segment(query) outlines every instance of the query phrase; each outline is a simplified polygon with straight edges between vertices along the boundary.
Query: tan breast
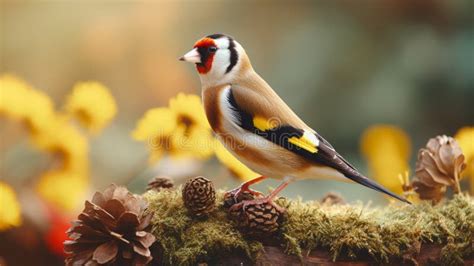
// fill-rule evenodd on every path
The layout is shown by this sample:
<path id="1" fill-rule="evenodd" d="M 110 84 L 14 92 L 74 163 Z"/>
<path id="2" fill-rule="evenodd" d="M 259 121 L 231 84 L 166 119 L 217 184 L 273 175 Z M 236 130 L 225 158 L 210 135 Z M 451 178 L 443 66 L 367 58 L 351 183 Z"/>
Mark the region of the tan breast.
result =
<path id="1" fill-rule="evenodd" d="M 203 89 L 202 93 L 202 97 L 205 111 L 208 121 L 212 129 L 217 133 L 219 133 L 221 124 L 220 120 L 222 116 L 219 106 L 219 96 L 222 91 L 226 86 L 224 84 L 223 86 L 213 87 Z"/>

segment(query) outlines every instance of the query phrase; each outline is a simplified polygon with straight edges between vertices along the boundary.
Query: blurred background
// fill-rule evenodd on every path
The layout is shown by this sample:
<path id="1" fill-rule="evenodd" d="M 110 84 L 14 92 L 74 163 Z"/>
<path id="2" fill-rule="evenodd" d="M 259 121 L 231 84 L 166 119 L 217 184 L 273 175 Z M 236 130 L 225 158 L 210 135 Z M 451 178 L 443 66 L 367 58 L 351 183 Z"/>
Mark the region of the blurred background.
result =
<path id="1" fill-rule="evenodd" d="M 132 134 L 147 111 L 157 107 L 167 108 L 170 99 L 181 93 L 200 95 L 200 82 L 194 66 L 177 61 L 201 37 L 214 33 L 225 33 L 234 37 L 246 48 L 255 69 L 306 122 L 332 143 L 339 152 L 363 172 L 379 180 L 391 189 L 401 193 L 398 174 L 413 173 L 417 150 L 425 145 L 428 139 L 440 134 L 455 136 L 463 126 L 474 126 L 474 51 L 473 4 L 470 0 L 428 1 L 394 0 L 370 1 L 324 1 L 1 1 L 0 72 L 3 76 L 1 100 L 8 110 L 0 110 L 1 153 L 0 180 L 4 185 L 3 192 L 13 203 L 17 202 L 19 213 L 10 225 L 0 229 L 0 266 L 28 250 L 31 254 L 23 264 L 48 265 L 61 264 L 63 233 L 94 191 L 101 190 L 111 183 L 126 185 L 132 192 L 143 193 L 149 179 L 158 175 L 170 176 L 179 185 L 191 176 L 202 175 L 214 181 L 217 188 L 231 188 L 243 181 L 225 169 L 225 162 L 212 156 L 203 157 L 163 155 L 150 164 L 150 143 L 135 140 Z M 81 142 L 83 163 L 80 174 L 85 179 L 47 178 L 43 176 L 58 165 L 56 146 L 36 140 L 36 124 L 11 111 L 33 99 L 20 94 L 18 102 L 12 103 L 7 93 L 16 93 L 20 87 L 38 92 L 50 101 L 54 113 L 74 116 L 75 109 L 92 108 L 99 115 L 105 113 L 100 129 L 92 130 L 87 118 L 83 129 L 72 117 L 67 124 Z M 308 180 L 293 183 L 281 195 L 317 201 L 329 191 L 337 191 L 348 201 L 371 201 L 375 204 L 386 204 L 387 200 L 377 193 L 355 184 Z M 82 86 L 101 87 L 93 91 L 103 96 L 78 96 Z M 266 181 L 255 188 L 265 192 L 278 185 L 278 181 Z M 73 141 L 52 131 L 48 136 L 54 140 Z M 462 139 L 472 146 L 472 134 Z M 0 204 L 5 211 L 8 201 L 5 196 Z M 19 245 L 6 245 L 8 240 L 15 240 Z M 27 114 L 37 116 L 38 109 Z"/>

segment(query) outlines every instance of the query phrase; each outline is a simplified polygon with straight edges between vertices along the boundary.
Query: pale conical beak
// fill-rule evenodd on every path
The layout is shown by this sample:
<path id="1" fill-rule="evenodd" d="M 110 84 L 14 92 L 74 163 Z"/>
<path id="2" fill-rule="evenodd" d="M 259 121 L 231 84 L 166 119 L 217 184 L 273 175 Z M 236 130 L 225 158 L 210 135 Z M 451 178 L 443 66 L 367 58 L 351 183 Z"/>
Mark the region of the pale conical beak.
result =
<path id="1" fill-rule="evenodd" d="M 201 63 L 201 57 L 197 49 L 198 48 L 194 48 L 183 56 L 179 58 L 180 61 L 184 61 L 194 63 Z"/>

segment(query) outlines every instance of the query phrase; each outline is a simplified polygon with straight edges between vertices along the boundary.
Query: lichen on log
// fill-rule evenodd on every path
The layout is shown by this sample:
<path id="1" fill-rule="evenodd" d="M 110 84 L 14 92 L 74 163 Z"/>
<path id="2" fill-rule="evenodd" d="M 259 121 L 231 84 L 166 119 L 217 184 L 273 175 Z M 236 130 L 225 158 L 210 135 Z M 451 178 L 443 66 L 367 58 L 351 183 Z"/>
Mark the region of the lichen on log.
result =
<path id="1" fill-rule="evenodd" d="M 309 259 L 314 255 L 325 261 L 379 264 L 410 262 L 418 262 L 422 264 L 435 260 L 444 265 L 461 265 L 473 260 L 474 200 L 470 196 L 461 194 L 434 206 L 426 202 L 413 205 L 395 203 L 382 207 L 370 207 L 359 204 L 328 205 L 313 201 L 304 202 L 300 200 L 278 199 L 277 203 L 287 209 L 284 221 L 279 231 L 272 238 L 256 239 L 248 236 L 228 217 L 226 209 L 222 207 L 224 191 L 217 191 L 218 208 L 205 218 L 196 218 L 189 214 L 182 201 L 180 190 L 147 191 L 144 195 L 149 203 L 149 211 L 153 212 L 152 230 L 162 251 L 160 261 L 165 265 L 191 265 L 202 262 L 212 264 L 229 260 L 245 262 L 250 261 L 258 264 L 272 261 L 269 256 L 285 256 L 290 262 L 297 258 L 302 262 L 309 263 L 315 259 Z"/>

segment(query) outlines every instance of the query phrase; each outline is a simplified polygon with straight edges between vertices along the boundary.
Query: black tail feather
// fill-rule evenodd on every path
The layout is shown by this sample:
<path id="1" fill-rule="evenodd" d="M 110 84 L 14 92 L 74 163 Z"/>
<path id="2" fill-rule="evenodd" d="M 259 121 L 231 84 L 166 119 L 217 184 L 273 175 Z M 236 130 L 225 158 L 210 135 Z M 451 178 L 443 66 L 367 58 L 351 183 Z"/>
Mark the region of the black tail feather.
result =
<path id="1" fill-rule="evenodd" d="M 346 175 L 346 177 L 360 184 L 390 196 L 399 200 L 406 203 L 411 204 L 411 202 L 406 199 L 399 196 L 391 192 L 376 182 L 362 175 Z"/>

